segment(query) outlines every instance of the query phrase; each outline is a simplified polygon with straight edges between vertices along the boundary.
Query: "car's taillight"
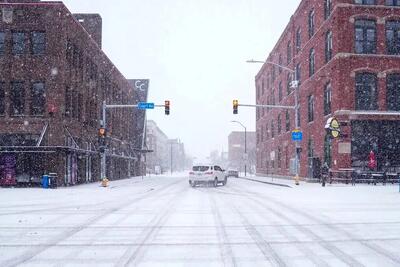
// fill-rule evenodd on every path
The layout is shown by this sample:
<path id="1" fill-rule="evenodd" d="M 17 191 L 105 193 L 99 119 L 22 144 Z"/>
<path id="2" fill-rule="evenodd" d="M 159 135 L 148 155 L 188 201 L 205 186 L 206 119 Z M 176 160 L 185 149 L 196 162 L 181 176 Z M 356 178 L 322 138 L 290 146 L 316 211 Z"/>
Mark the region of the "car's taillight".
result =
<path id="1" fill-rule="evenodd" d="M 214 173 L 212 172 L 207 172 L 204 174 L 208 175 L 212 175 Z"/>

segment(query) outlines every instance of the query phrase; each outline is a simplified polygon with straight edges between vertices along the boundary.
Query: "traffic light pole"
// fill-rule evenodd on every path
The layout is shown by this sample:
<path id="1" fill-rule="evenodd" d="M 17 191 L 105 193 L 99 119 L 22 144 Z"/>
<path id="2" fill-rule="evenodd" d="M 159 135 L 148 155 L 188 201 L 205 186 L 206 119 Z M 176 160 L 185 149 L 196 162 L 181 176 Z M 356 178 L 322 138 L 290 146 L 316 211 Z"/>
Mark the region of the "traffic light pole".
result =
<path id="1" fill-rule="evenodd" d="M 245 107 L 266 108 L 288 109 L 294 110 L 295 114 L 295 129 L 298 130 L 300 129 L 299 120 L 299 104 L 298 97 L 299 99 L 298 90 L 298 81 L 292 81 L 291 86 L 294 90 L 295 91 L 294 95 L 295 105 L 293 106 L 274 105 L 246 104 L 239 104 L 237 100 L 234 100 L 234 114 L 237 114 L 237 107 L 240 106 Z M 295 184 L 299 186 L 299 165 L 300 147 L 300 143 L 297 141 L 295 141 Z M 246 171 L 246 165 L 245 167 L 245 173 Z M 236 106 L 236 111 L 235 108 L 235 104 Z"/>

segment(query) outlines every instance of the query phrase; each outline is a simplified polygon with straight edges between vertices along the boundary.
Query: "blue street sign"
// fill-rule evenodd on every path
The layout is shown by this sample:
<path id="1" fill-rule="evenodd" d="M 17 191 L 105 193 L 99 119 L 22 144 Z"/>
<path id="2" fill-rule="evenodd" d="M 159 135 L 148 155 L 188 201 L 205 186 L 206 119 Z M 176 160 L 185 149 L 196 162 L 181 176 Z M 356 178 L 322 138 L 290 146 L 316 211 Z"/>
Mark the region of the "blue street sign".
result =
<path id="1" fill-rule="evenodd" d="M 154 103 L 140 102 L 138 104 L 138 109 L 154 109 Z"/>
<path id="2" fill-rule="evenodd" d="M 302 141 L 303 137 L 303 135 L 301 131 L 292 131 L 292 141 Z"/>

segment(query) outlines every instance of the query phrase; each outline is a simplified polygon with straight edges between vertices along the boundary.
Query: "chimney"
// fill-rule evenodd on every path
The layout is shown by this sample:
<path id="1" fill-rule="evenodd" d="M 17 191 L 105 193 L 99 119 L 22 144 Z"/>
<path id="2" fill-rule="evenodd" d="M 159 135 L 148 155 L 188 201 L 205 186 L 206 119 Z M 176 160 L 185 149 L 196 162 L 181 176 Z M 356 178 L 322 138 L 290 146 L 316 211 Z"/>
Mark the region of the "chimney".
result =
<path id="1" fill-rule="evenodd" d="M 73 15 L 78 22 L 82 25 L 92 38 L 96 41 L 100 48 L 102 47 L 102 19 L 100 15 L 98 14 L 73 14 Z"/>

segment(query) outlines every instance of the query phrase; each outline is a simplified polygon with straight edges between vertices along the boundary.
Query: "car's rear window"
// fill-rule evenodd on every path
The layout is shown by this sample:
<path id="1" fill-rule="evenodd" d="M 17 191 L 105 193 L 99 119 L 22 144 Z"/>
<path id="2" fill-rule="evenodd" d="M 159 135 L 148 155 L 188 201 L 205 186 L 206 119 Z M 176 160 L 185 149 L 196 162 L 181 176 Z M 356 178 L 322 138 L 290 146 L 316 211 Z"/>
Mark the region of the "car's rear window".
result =
<path id="1" fill-rule="evenodd" d="M 203 172 L 209 170 L 209 166 L 193 166 L 192 170 L 195 171 L 201 171 Z"/>

